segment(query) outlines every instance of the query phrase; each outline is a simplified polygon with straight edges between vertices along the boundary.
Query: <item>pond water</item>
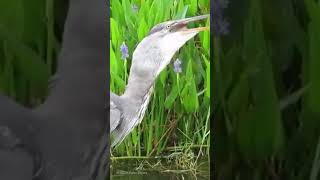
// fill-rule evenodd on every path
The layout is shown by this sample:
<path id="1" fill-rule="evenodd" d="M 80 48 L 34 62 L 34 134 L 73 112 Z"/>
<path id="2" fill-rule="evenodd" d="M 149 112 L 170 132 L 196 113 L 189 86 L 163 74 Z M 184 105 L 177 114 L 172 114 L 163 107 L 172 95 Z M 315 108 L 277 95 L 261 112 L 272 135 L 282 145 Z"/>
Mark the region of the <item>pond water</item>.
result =
<path id="1" fill-rule="evenodd" d="M 185 175 L 170 174 L 164 175 L 166 174 L 156 173 L 150 173 L 148 174 L 137 174 L 119 175 L 113 176 L 112 175 L 111 180 L 196 180 L 207 180 L 211 178 L 209 177 L 196 177 L 184 174 Z"/>
<path id="2" fill-rule="evenodd" d="M 111 180 L 206 180 L 210 179 L 210 169 L 208 160 L 202 160 L 197 163 L 195 171 L 184 169 L 182 169 L 173 163 L 160 161 L 154 161 L 147 160 L 149 161 L 133 160 L 120 160 L 112 163 L 111 168 Z M 193 169 L 195 168 L 190 168 Z"/>

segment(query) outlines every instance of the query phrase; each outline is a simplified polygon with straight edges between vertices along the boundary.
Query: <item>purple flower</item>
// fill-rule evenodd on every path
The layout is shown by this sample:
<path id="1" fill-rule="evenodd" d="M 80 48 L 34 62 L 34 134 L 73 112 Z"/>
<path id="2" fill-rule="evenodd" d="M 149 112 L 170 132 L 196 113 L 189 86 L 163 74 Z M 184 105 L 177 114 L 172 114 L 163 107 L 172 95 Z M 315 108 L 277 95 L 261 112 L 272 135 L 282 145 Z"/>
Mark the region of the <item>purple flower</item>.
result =
<path id="1" fill-rule="evenodd" d="M 120 47 L 121 57 L 122 60 L 127 60 L 125 59 L 129 57 L 128 51 L 128 48 L 126 44 L 125 43 L 124 41 Z"/>
<path id="2" fill-rule="evenodd" d="M 139 10 L 137 5 L 135 4 L 134 3 L 131 7 L 133 12 L 137 13 L 138 11 Z"/>
<path id="3" fill-rule="evenodd" d="M 174 71 L 177 73 L 181 73 L 182 71 L 182 66 L 181 68 L 182 63 L 180 59 L 177 59 L 175 60 L 173 66 L 174 64 Z"/>
<path id="4" fill-rule="evenodd" d="M 228 21 L 224 18 L 224 10 L 228 7 L 229 3 L 229 0 L 213 0 L 213 13 L 212 17 L 213 23 L 213 31 L 215 36 L 219 36 L 228 34 L 229 32 L 229 25 Z"/>

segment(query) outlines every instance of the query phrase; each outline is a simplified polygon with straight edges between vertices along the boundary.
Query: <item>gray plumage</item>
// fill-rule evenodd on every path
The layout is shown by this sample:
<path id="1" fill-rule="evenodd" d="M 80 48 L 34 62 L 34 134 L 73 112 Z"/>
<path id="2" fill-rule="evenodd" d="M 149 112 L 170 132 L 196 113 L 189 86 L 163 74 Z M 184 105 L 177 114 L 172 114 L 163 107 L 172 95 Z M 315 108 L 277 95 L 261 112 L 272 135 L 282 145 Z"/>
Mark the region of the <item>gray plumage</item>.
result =
<path id="1" fill-rule="evenodd" d="M 188 23 L 204 19 L 208 17 L 208 15 L 203 15 L 184 19 L 164 22 L 157 25 L 152 28 L 148 36 L 143 39 L 138 45 L 133 54 L 129 77 L 125 92 L 120 96 L 110 92 L 110 133 L 115 137 L 111 146 L 113 147 L 120 143 L 132 130 L 136 126 L 142 121 L 152 94 L 154 81 L 162 70 L 169 64 L 172 57 L 185 43 L 199 32 L 207 29 L 203 28 L 186 29 Z"/>

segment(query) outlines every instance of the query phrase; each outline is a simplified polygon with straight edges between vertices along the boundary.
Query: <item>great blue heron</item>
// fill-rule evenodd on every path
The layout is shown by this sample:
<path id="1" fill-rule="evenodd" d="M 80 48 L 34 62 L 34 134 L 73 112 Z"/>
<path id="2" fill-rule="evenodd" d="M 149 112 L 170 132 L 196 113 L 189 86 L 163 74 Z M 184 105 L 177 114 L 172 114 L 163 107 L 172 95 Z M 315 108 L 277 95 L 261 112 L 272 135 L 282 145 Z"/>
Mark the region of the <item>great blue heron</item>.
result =
<path id="1" fill-rule="evenodd" d="M 137 46 L 137 47 L 133 53 L 132 59 L 132 63 L 128 80 L 125 92 L 120 96 L 110 92 L 110 131 L 114 136 L 114 140 L 111 147 L 113 147 L 118 144 L 131 132 L 133 128 L 141 122 L 147 108 L 153 88 L 154 81 L 159 74 L 170 62 L 175 53 L 189 40 L 201 31 L 209 29 L 208 27 L 186 28 L 189 23 L 205 19 L 209 17 L 208 15 L 203 15 L 194 17 L 164 22 L 157 25 L 152 28 L 148 36 L 145 37 Z"/>

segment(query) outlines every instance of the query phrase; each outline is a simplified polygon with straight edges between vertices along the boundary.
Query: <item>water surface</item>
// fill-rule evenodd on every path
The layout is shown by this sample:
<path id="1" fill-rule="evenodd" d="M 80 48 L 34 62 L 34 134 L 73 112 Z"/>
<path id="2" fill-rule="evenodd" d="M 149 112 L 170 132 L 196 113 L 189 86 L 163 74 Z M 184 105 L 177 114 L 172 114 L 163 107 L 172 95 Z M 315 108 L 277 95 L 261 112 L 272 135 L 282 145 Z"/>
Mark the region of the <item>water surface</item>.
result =
<path id="1" fill-rule="evenodd" d="M 182 169 L 172 162 L 167 162 L 152 160 L 153 161 L 147 160 L 149 161 L 143 160 L 118 160 L 120 161 L 113 162 L 111 168 L 111 180 L 206 180 L 210 179 L 210 175 L 209 160 L 202 160 L 197 163 L 197 171 L 188 170 L 188 168 Z"/>

